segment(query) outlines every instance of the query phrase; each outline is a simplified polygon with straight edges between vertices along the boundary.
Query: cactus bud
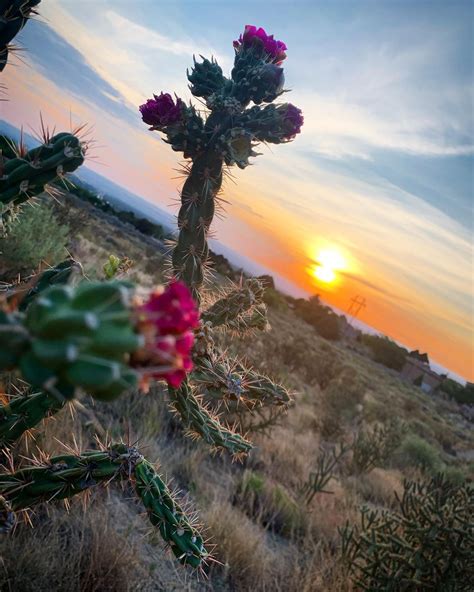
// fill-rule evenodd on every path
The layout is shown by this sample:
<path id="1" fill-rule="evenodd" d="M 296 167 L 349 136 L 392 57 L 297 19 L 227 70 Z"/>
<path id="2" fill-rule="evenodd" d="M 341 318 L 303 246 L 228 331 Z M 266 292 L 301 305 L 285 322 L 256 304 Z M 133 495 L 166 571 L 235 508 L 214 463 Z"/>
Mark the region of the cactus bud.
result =
<path id="1" fill-rule="evenodd" d="M 177 97 L 176 104 L 170 94 L 162 92 L 159 96 L 155 95 L 153 99 L 148 99 L 145 104 L 142 104 L 139 108 L 142 115 L 142 120 L 154 129 L 162 129 L 170 125 L 176 124 L 182 118 L 182 111 L 185 106 L 182 100 Z"/>
<path id="2" fill-rule="evenodd" d="M 206 98 L 215 93 L 221 92 L 226 84 L 227 80 L 223 74 L 222 70 L 215 60 L 209 60 L 204 57 L 202 62 L 198 63 L 194 59 L 194 66 L 190 74 L 187 74 L 188 79 L 191 84 L 190 89 L 193 95 L 197 97 L 202 97 Z"/>

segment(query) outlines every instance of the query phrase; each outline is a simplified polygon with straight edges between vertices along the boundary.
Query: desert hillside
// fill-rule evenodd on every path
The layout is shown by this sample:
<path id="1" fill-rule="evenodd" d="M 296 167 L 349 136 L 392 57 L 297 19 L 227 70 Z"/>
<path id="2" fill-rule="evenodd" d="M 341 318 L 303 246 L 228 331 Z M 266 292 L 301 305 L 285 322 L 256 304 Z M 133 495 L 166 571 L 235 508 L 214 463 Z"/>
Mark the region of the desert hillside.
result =
<path id="1" fill-rule="evenodd" d="M 217 338 L 224 349 L 288 387 L 293 399 L 289 409 L 265 408 L 251 412 L 237 402 L 224 406 L 208 395 L 205 402 L 227 423 L 248 434 L 255 446 L 247 458 L 235 461 L 225 454 L 211 454 L 207 444 L 187 437 L 178 418 L 170 412 L 166 388 L 154 385 L 149 393 L 136 392 L 118 399 L 112 406 L 85 396 L 71 403 L 14 445 L 11 453 L 18 467 L 41 454 L 54 454 L 97 447 L 96 434 L 103 442 L 121 440 L 138 446 L 152 462 L 159 462 L 162 472 L 203 525 L 213 557 L 202 573 L 181 567 L 162 548 L 162 541 L 150 528 L 127 486 L 96 487 L 64 504 L 58 502 L 40 506 L 10 536 L 1 538 L 0 590 L 23 592 L 53 590 L 60 592 L 193 591 L 320 592 L 358 589 L 357 576 L 343 552 L 351 525 L 360 525 L 362 507 L 400 513 L 399 497 L 403 495 L 405 479 L 425 483 L 439 473 L 454 488 L 474 479 L 474 432 L 458 403 L 441 392 L 430 394 L 401 379 L 399 372 L 376 362 L 366 344 L 346 339 L 328 340 L 297 314 L 290 301 L 272 288 L 266 288 L 269 326 L 265 332 L 251 331 L 241 339 L 233 332 L 220 331 Z M 31 208 L 27 228 L 15 233 L 15 249 L 3 253 L 1 263 L 4 284 L 18 280 L 11 271 L 21 256 L 25 276 L 37 269 L 42 247 L 50 235 L 62 237 L 63 248 L 54 249 L 49 260 L 54 265 L 68 253 L 81 263 L 86 279 L 104 279 L 104 266 L 111 254 L 126 262 L 118 275 L 147 289 L 165 280 L 167 244 L 145 233 L 69 193 L 52 206 L 41 201 Z M 205 290 L 204 303 L 211 303 L 232 284 L 230 277 L 217 272 Z M 21 395 L 27 388 L 19 379 L 5 373 L 2 378 L 2 391 Z M 466 570 L 472 569 L 472 551 L 466 558 Z"/>

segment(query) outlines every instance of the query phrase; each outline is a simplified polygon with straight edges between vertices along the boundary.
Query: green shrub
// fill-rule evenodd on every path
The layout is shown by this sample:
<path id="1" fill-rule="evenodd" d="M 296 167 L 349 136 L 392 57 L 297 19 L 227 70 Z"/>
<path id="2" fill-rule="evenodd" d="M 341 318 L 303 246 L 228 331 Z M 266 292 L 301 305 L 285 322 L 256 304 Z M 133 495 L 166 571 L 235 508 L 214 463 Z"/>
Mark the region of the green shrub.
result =
<path id="1" fill-rule="evenodd" d="M 460 404 L 467 404 L 474 405 L 474 384 L 468 384 L 464 386 L 457 382 L 451 379 L 447 378 L 441 383 L 440 389 L 448 395 L 448 397 L 454 400 Z"/>
<path id="2" fill-rule="evenodd" d="M 434 474 L 442 468 L 442 464 L 438 450 L 428 442 L 422 438 L 414 434 L 409 434 L 402 443 L 400 453 L 399 460 L 403 466 L 407 466 L 419 468 L 425 473 Z"/>
<path id="3" fill-rule="evenodd" d="M 6 282 L 19 274 L 24 275 L 32 272 L 42 263 L 49 265 L 55 265 L 67 255 L 65 248 L 68 242 L 69 226 L 58 223 L 51 207 L 45 203 L 41 202 L 31 207 L 27 206 L 23 207 L 18 216 L 8 223 L 6 236 L 0 238 L 0 279 Z"/>
<path id="4" fill-rule="evenodd" d="M 399 371 L 403 368 L 408 352 L 407 350 L 399 346 L 393 341 L 386 337 L 382 337 L 374 335 L 363 334 L 361 337 L 361 341 L 371 349 L 374 361 L 382 364 L 392 369 Z"/>
<path id="5" fill-rule="evenodd" d="M 359 430 L 354 440 L 353 449 L 352 469 L 357 473 L 367 472 L 376 466 L 384 466 L 400 445 L 408 427 L 396 417 L 385 424 Z"/>
<path id="6" fill-rule="evenodd" d="M 308 300 L 302 299 L 298 299 L 294 301 L 295 310 L 296 314 L 305 320 L 309 324 L 315 328 L 320 335 L 326 339 L 333 340 L 339 339 L 341 334 L 339 318 L 330 308 L 326 306 L 320 301 L 319 296 L 313 296 Z"/>

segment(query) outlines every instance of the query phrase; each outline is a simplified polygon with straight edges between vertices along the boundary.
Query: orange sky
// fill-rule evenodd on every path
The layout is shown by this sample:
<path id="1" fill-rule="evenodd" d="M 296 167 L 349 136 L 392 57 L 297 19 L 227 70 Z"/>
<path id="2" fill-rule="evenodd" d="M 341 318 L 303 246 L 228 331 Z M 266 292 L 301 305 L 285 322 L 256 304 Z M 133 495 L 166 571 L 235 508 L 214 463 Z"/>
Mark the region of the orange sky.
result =
<path id="1" fill-rule="evenodd" d="M 472 345 L 472 248 L 470 235 L 457 221 L 415 194 L 374 175 L 365 178 L 341 167 L 337 157 L 328 166 L 325 160 L 312 157 L 308 147 L 320 128 L 328 125 L 321 121 L 321 103 L 316 110 L 309 96 L 295 89 L 293 101 L 305 107 L 305 129 L 293 144 L 264 149 L 252 168 L 234 171 L 236 184 L 226 183 L 224 198 L 229 201 L 226 219 L 215 221 L 216 239 L 310 293 L 319 293 L 324 300 L 346 312 L 352 297 L 358 294 L 366 298 L 367 308 L 358 316 L 361 320 L 409 347 L 427 351 L 434 360 L 467 379 L 474 380 L 474 355 Z M 119 119 L 115 113 L 104 109 L 89 96 L 81 97 L 50 79 L 26 57 L 25 62 L 9 65 L 1 80 L 9 88 L 9 102 L 0 103 L 0 118 L 16 126 L 24 125 L 26 131 L 39 127 L 39 111 L 46 121 L 58 129 L 69 129 L 71 115 L 75 123 L 89 122 L 96 144 L 88 167 L 173 213 L 180 182 L 175 179 L 179 156 L 147 130 L 138 117 L 133 121 L 137 105 L 151 94 L 147 87 L 141 92 L 127 83 L 123 68 L 114 70 L 114 58 L 109 47 L 110 61 L 101 63 L 97 56 L 105 60 L 104 39 L 93 35 L 65 15 L 57 24 L 58 34 L 70 30 L 70 39 L 90 68 L 115 88 L 122 103 L 133 114 L 131 120 Z M 333 285 L 318 282 L 309 271 L 323 248 L 336 249 L 344 255 L 348 265 Z M 152 90 L 175 89 L 177 81 L 170 77 Z M 189 57 L 183 53 L 175 59 L 189 66 Z"/>

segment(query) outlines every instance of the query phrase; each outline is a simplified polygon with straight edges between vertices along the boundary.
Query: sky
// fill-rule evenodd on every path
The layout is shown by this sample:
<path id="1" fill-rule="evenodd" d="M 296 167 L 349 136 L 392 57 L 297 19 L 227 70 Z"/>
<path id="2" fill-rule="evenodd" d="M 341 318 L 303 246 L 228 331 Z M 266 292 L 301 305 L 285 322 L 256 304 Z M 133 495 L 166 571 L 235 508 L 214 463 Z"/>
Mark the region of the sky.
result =
<path id="1" fill-rule="evenodd" d="M 474 380 L 473 321 L 473 95 L 473 2 L 298 0 L 292 2 L 247 0 L 237 2 L 136 0 L 42 0 L 40 7 L 41 18 L 28 24 L 16 40 L 26 49 L 1 74 L 10 101 L 0 103 L 0 118 L 27 130 L 38 129 L 40 111 L 47 125 L 69 130 L 72 123 L 89 123 L 96 143 L 88 167 L 171 212 L 175 210 L 181 180 L 176 178 L 180 157 L 142 123 L 137 107 L 156 92 L 175 92 L 186 101 L 191 99 L 185 75 L 194 55 L 214 56 L 227 74 L 233 63 L 232 43 L 247 24 L 262 26 L 287 44 L 285 99 L 303 109 L 306 124 L 293 143 L 258 149 L 261 153 L 246 170 L 234 170 L 234 182 L 225 183 L 226 217 L 214 223 L 215 234 L 222 243 L 291 282 L 295 293 L 318 294 L 327 302 L 346 311 L 353 296 L 365 297 L 367 305 L 358 318 L 406 346 L 427 351 L 434 360 L 467 379 Z M 346 263 L 330 285 L 318 280 L 312 273 L 322 251 L 330 249 L 342 255 Z"/>

